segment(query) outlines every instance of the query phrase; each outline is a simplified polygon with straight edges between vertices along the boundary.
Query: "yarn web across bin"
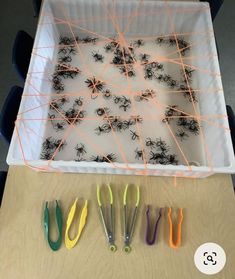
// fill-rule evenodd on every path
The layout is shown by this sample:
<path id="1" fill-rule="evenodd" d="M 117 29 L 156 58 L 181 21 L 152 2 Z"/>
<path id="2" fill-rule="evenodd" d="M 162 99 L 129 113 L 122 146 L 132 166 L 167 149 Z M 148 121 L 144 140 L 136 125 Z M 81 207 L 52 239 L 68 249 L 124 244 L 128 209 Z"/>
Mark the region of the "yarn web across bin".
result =
<path id="1" fill-rule="evenodd" d="M 207 3 L 198 3 L 146 1 L 64 1 L 46 0 L 43 4 L 22 100 L 7 160 L 9 164 L 25 164 L 37 170 L 48 171 L 164 175 L 192 177 L 204 177 L 217 172 L 234 172 L 234 160 L 215 43 L 209 7 Z"/>

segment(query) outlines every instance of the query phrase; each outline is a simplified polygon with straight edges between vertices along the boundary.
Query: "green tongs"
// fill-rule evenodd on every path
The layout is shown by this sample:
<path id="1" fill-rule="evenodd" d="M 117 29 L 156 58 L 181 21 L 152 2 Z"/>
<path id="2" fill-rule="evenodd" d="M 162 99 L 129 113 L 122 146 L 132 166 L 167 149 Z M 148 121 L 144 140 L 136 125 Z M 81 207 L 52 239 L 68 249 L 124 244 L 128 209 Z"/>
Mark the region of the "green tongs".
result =
<path id="1" fill-rule="evenodd" d="M 53 251 L 57 251 L 60 247 L 62 242 L 62 225 L 63 227 L 62 214 L 61 209 L 57 200 L 55 200 L 55 214 L 56 222 L 58 230 L 58 237 L 56 241 L 52 241 L 50 238 L 50 217 L 49 210 L 48 206 L 49 202 L 46 202 L 44 210 L 44 228 L 47 241 L 50 247 Z"/>

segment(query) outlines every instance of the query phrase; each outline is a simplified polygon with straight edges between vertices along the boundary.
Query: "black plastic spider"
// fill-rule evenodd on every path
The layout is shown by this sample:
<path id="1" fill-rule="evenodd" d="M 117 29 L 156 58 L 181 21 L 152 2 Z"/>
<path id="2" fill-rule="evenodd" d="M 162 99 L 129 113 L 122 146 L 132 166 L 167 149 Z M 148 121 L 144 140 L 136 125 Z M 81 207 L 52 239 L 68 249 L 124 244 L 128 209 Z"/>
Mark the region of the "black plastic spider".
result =
<path id="1" fill-rule="evenodd" d="M 94 156 L 95 155 L 91 156 L 90 160 L 91 158 L 91 161 L 98 162 L 103 162 L 102 159 L 104 157 L 98 156 L 100 155 Z"/>
<path id="2" fill-rule="evenodd" d="M 124 96 L 121 96 L 119 100 L 119 108 L 124 110 L 125 111 L 126 111 L 130 108 L 131 104 L 131 100 L 128 98 Z"/>
<path id="3" fill-rule="evenodd" d="M 72 59 L 70 55 L 66 55 L 61 57 L 60 57 L 58 61 L 60 62 L 58 63 L 69 63 L 73 60 Z"/>
<path id="4" fill-rule="evenodd" d="M 56 131 L 60 131 L 64 130 L 64 126 L 67 124 L 64 122 L 56 122 L 58 123 L 53 123 L 53 127 Z"/>
<path id="5" fill-rule="evenodd" d="M 48 112 L 48 117 L 51 121 L 52 120 L 55 118 L 55 114 L 49 114 Z"/>
<path id="6" fill-rule="evenodd" d="M 59 44 L 62 45 L 67 45 L 74 44 L 74 40 L 75 39 L 64 36 L 61 36 L 60 39 Z"/>
<path id="7" fill-rule="evenodd" d="M 133 68 L 134 67 L 128 66 L 120 66 L 119 69 L 121 74 L 123 74 L 129 77 L 133 77 L 135 76 L 135 72 Z"/>
<path id="8" fill-rule="evenodd" d="M 69 108 L 65 113 L 66 120 L 68 124 L 73 124 L 80 123 L 84 117 L 85 115 L 85 111 L 80 111 L 74 108 Z"/>
<path id="9" fill-rule="evenodd" d="M 58 110 L 60 107 L 56 100 L 52 100 L 49 106 L 49 109 L 52 110 Z"/>
<path id="10" fill-rule="evenodd" d="M 75 149 L 77 152 L 77 156 L 80 157 L 85 154 L 87 153 L 85 147 L 85 145 L 81 143 L 79 144 L 81 145 L 77 144 L 75 148 Z"/>
<path id="11" fill-rule="evenodd" d="M 147 68 L 146 67 L 145 72 L 144 78 L 147 79 L 152 80 L 155 75 L 154 76 L 154 72 L 151 68 Z"/>
<path id="12" fill-rule="evenodd" d="M 135 41 L 134 42 L 133 44 L 134 46 L 140 48 L 138 47 L 144 46 L 144 41 L 141 39 L 139 39 Z"/>
<path id="13" fill-rule="evenodd" d="M 54 75 L 52 79 L 52 83 L 54 90 L 58 93 L 62 92 L 63 91 L 64 91 L 65 86 L 62 82 L 61 78 L 56 75 Z"/>
<path id="14" fill-rule="evenodd" d="M 96 128 L 95 129 L 97 135 L 100 135 L 104 133 L 109 133 L 111 130 L 111 128 L 109 124 L 104 124 L 101 126 L 99 126 Z"/>
<path id="15" fill-rule="evenodd" d="M 88 43 L 92 43 L 95 44 L 97 42 L 98 38 L 94 37 L 93 38 L 89 36 L 87 36 L 84 38 L 78 40 L 86 44 Z"/>
<path id="16" fill-rule="evenodd" d="M 198 102 L 195 91 L 190 87 L 185 91 L 184 90 L 183 96 L 184 94 L 184 97 L 188 99 L 190 103 L 191 102 Z"/>
<path id="17" fill-rule="evenodd" d="M 123 96 L 125 95 L 121 96 L 121 103 L 124 104 L 129 104 L 130 105 L 131 104 L 131 100 L 125 96 Z"/>
<path id="18" fill-rule="evenodd" d="M 107 154 L 104 158 L 103 156 L 103 162 L 105 162 L 109 163 L 110 162 L 114 162 L 116 159 L 116 155 L 113 153 L 109 153 L 111 154 Z"/>
<path id="19" fill-rule="evenodd" d="M 152 63 L 148 63 L 145 67 L 147 69 L 152 69 L 156 68 L 157 64 L 156 62 L 150 62 Z"/>
<path id="20" fill-rule="evenodd" d="M 120 117 L 118 116 L 107 115 L 109 116 L 105 116 L 104 119 L 105 120 L 112 123 L 112 124 L 118 122 L 120 119 Z"/>
<path id="21" fill-rule="evenodd" d="M 50 110 L 57 110 L 62 108 L 65 104 L 65 103 L 69 102 L 69 99 L 64 96 L 60 97 L 62 98 L 57 99 L 53 99 L 50 104 L 50 107 L 49 105 Z"/>
<path id="22" fill-rule="evenodd" d="M 136 95 L 135 98 L 136 101 L 139 102 L 144 100 L 147 101 L 150 99 L 153 99 L 155 95 L 155 91 L 151 89 L 147 89 L 144 91 L 142 91 L 140 95 Z"/>
<path id="23" fill-rule="evenodd" d="M 131 104 L 131 103 L 130 99 L 126 97 L 123 95 L 121 96 L 114 96 L 113 99 L 115 104 Z"/>
<path id="24" fill-rule="evenodd" d="M 122 120 L 123 126 L 126 128 L 124 129 L 129 129 L 131 125 L 134 125 L 133 121 L 128 120 L 124 120 L 123 122 Z"/>
<path id="25" fill-rule="evenodd" d="M 72 54 L 76 54 L 77 51 L 76 50 L 74 47 L 75 41 L 73 38 L 71 38 L 64 36 L 65 37 L 60 37 L 59 45 L 62 45 L 62 47 L 60 47 L 58 53 L 69 54 L 67 53 Z"/>
<path id="26" fill-rule="evenodd" d="M 124 63 L 125 63 L 122 55 L 120 53 L 119 55 L 115 55 L 113 58 L 112 63 L 115 65 L 124 65 Z"/>
<path id="27" fill-rule="evenodd" d="M 113 99 L 115 104 L 118 104 L 120 102 L 121 98 L 120 96 L 114 96 Z"/>
<path id="28" fill-rule="evenodd" d="M 165 111 L 165 119 L 164 117 L 163 122 L 171 123 L 169 122 L 173 119 L 172 116 L 178 116 L 179 114 L 179 112 L 177 110 L 178 106 L 176 105 L 171 105 L 173 106 L 168 106 Z"/>
<path id="29" fill-rule="evenodd" d="M 80 110 L 78 114 L 79 123 L 81 120 L 82 119 L 84 118 L 86 113 L 85 110 Z"/>
<path id="30" fill-rule="evenodd" d="M 170 79 L 167 83 L 170 88 L 175 88 L 178 84 L 178 82 L 176 80 Z"/>
<path id="31" fill-rule="evenodd" d="M 114 65 L 121 66 L 125 65 L 125 66 L 129 64 L 133 64 L 135 61 L 134 55 L 132 54 L 133 50 L 133 48 L 118 47 L 114 52 L 114 56 L 112 62 Z"/>
<path id="32" fill-rule="evenodd" d="M 178 37 L 177 41 L 178 41 L 179 50 L 182 56 L 184 56 L 186 52 L 188 52 L 190 49 L 190 44 L 187 42 L 182 38 L 180 40 Z"/>
<path id="33" fill-rule="evenodd" d="M 134 124 L 138 123 L 142 123 L 143 122 L 143 118 L 141 117 L 139 116 L 141 115 L 137 115 L 135 116 L 131 116 L 131 120 L 135 123 Z"/>
<path id="34" fill-rule="evenodd" d="M 198 121 L 194 119 L 193 119 L 189 121 L 188 121 L 187 125 L 188 131 L 189 131 L 194 134 L 197 135 L 199 134 L 200 127 Z"/>
<path id="35" fill-rule="evenodd" d="M 69 102 L 69 99 L 65 96 L 61 96 L 60 100 L 59 98 L 59 103 L 60 101 L 61 106 L 66 105 L 64 104 Z"/>
<path id="36" fill-rule="evenodd" d="M 72 54 L 73 55 L 77 54 L 77 48 L 75 46 L 71 46 L 67 48 L 67 50 L 68 54 Z"/>
<path id="37" fill-rule="evenodd" d="M 108 89 L 102 91 L 104 99 L 105 98 L 106 99 L 110 99 L 112 96 L 111 91 Z"/>
<path id="38" fill-rule="evenodd" d="M 43 160 L 51 160 L 53 156 L 53 152 L 47 151 L 49 150 L 44 150 L 46 151 L 42 151 L 40 155 L 40 159 Z"/>
<path id="39" fill-rule="evenodd" d="M 180 139 L 180 141 L 186 140 L 189 136 L 183 129 L 179 129 L 175 135 Z"/>
<path id="40" fill-rule="evenodd" d="M 135 63 L 136 59 L 134 55 L 134 49 L 130 47 L 126 48 L 124 48 L 123 54 L 124 52 L 125 63 L 127 64 L 131 64 Z"/>
<path id="41" fill-rule="evenodd" d="M 58 51 L 58 54 L 62 54 L 61 53 L 65 55 L 66 55 L 68 51 L 68 47 L 60 47 Z"/>
<path id="42" fill-rule="evenodd" d="M 187 116 L 183 113 L 180 113 L 181 118 L 180 116 L 177 122 L 177 125 L 183 127 L 183 128 L 187 128 L 188 122 L 186 117 L 184 116 Z"/>
<path id="43" fill-rule="evenodd" d="M 53 150 L 54 148 L 54 139 L 51 137 L 47 137 L 49 138 L 46 138 L 42 145 L 43 150 Z"/>
<path id="44" fill-rule="evenodd" d="M 82 106 L 83 104 L 83 99 L 84 98 L 80 97 L 76 99 L 75 98 L 74 105 L 75 106 Z"/>
<path id="45" fill-rule="evenodd" d="M 76 119 L 76 118 L 78 114 L 78 110 L 74 108 L 69 108 L 64 114 L 66 118 L 66 120 L 68 123 L 69 124 Z"/>
<path id="46" fill-rule="evenodd" d="M 131 130 L 130 131 L 131 135 L 131 139 L 134 140 L 138 139 L 137 140 L 140 138 L 138 134 L 135 132 Z"/>
<path id="47" fill-rule="evenodd" d="M 187 43 L 183 38 L 178 38 L 178 43 L 180 47 L 188 47 L 189 45 L 188 41 Z"/>
<path id="48" fill-rule="evenodd" d="M 147 138 L 145 142 L 146 146 L 151 148 L 152 150 L 154 148 L 156 144 L 151 138 Z"/>
<path id="49" fill-rule="evenodd" d="M 71 65 L 67 64 L 59 64 L 61 65 L 57 65 L 56 70 L 56 75 L 59 76 L 63 77 L 65 79 L 69 78 L 73 79 L 74 78 L 79 74 L 82 72 L 76 67 L 72 67 Z"/>
<path id="50" fill-rule="evenodd" d="M 168 42 L 170 47 L 171 46 L 175 46 L 176 45 L 176 41 L 175 37 L 169 37 Z"/>
<path id="51" fill-rule="evenodd" d="M 178 165 L 178 160 L 176 159 L 176 155 L 174 154 L 169 154 L 167 157 L 167 164 L 176 165 Z"/>
<path id="52" fill-rule="evenodd" d="M 92 55 L 95 61 L 95 62 L 99 62 L 103 63 L 104 59 L 104 56 L 103 55 L 98 53 L 99 52 L 92 52 Z"/>
<path id="53" fill-rule="evenodd" d="M 98 116 L 102 116 L 109 113 L 110 112 L 109 108 L 105 107 L 101 108 L 97 108 L 95 111 L 95 112 Z"/>
<path id="54" fill-rule="evenodd" d="M 139 150 L 137 147 L 135 150 L 135 158 L 139 160 L 140 159 L 144 160 L 143 159 L 143 150 Z"/>
<path id="55" fill-rule="evenodd" d="M 113 51 L 113 47 L 109 44 L 108 44 L 104 46 L 104 48 L 106 52 L 109 52 Z"/>
<path id="56" fill-rule="evenodd" d="M 153 77 L 157 77 L 157 71 L 163 71 L 164 67 L 162 66 L 164 65 L 158 62 L 152 62 L 147 64 L 146 64 L 144 68 L 145 74 L 145 79 L 152 79 Z"/>
<path id="57" fill-rule="evenodd" d="M 170 147 L 166 144 L 165 140 L 164 142 L 161 138 L 157 138 L 155 144 L 157 149 L 163 153 L 167 153 L 170 149 Z"/>
<path id="58" fill-rule="evenodd" d="M 156 69 L 162 71 L 164 70 L 164 68 L 163 64 L 157 62 Z"/>
<path id="59" fill-rule="evenodd" d="M 161 74 L 157 75 L 156 76 L 156 80 L 160 83 L 164 81 L 164 76 Z"/>
<path id="60" fill-rule="evenodd" d="M 104 46 L 104 48 L 106 52 L 113 52 L 118 45 L 118 42 L 117 42 L 114 40 Z"/>
<path id="61" fill-rule="evenodd" d="M 107 154 L 106 156 L 102 156 L 96 155 L 98 156 L 92 156 L 91 159 L 92 161 L 99 162 L 105 162 L 110 163 L 115 161 L 116 159 L 116 155 L 113 153 L 109 153 L 111 154 Z"/>
<path id="62" fill-rule="evenodd" d="M 186 67 L 185 69 L 185 73 L 190 79 L 192 76 L 192 74 L 195 70 L 189 67 Z M 183 75 L 183 70 L 182 73 Z"/>
<path id="63" fill-rule="evenodd" d="M 55 146 L 55 150 L 56 149 L 58 148 L 58 152 L 59 151 L 63 150 L 66 145 L 67 145 L 66 141 L 61 140 L 63 139 L 61 139 L 55 140 L 55 144 L 54 142 Z"/>
<path id="64" fill-rule="evenodd" d="M 162 153 L 150 151 L 150 157 L 149 162 L 153 164 L 161 164 L 165 165 L 167 162 L 167 158 L 166 154 L 162 152 Z"/>
<path id="65" fill-rule="evenodd" d="M 125 130 L 130 127 L 129 126 L 127 121 L 122 121 L 121 122 L 120 117 L 116 116 L 107 116 L 109 117 L 104 117 L 104 121 L 105 120 L 107 121 L 109 126 L 115 131 L 120 132 Z"/>
<path id="66" fill-rule="evenodd" d="M 163 37 L 159 37 L 155 40 L 156 44 L 162 45 L 161 44 L 165 42 Z"/>
<path id="67" fill-rule="evenodd" d="M 185 91 L 189 90 L 188 89 L 188 88 L 185 84 L 181 84 L 180 86 L 179 84 L 179 90 L 184 92 Z"/>
<path id="68" fill-rule="evenodd" d="M 142 97 L 147 98 L 154 98 L 154 97 L 156 93 L 154 90 L 150 89 L 146 89 L 143 93 L 142 91 Z"/>
<path id="69" fill-rule="evenodd" d="M 126 112 L 130 107 L 130 104 L 122 104 L 118 107 L 121 109 L 124 109 L 122 110 Z"/>
<path id="70" fill-rule="evenodd" d="M 57 74 L 55 74 L 52 76 L 52 80 L 53 84 L 60 84 L 62 80 Z"/>
<path id="71" fill-rule="evenodd" d="M 143 64 L 148 63 L 150 56 L 150 55 L 143 53 L 145 54 L 140 54 L 139 56 L 140 60 Z"/>
<path id="72" fill-rule="evenodd" d="M 112 124 L 111 124 L 114 129 L 118 132 L 124 131 L 125 130 L 129 127 L 127 123 L 124 121 L 116 120 L 118 121 L 113 121 Z"/>
<path id="73" fill-rule="evenodd" d="M 163 81 L 166 82 L 170 82 L 172 79 L 170 75 L 164 75 L 163 77 Z"/>
<path id="74" fill-rule="evenodd" d="M 88 88 L 92 90 L 92 93 L 97 93 L 103 90 L 105 83 L 99 80 L 98 80 L 94 77 L 92 78 L 90 78 L 85 81 L 85 84 L 86 82 Z"/>
<path id="75" fill-rule="evenodd" d="M 67 143 L 65 142 L 67 141 L 62 141 L 62 139 L 55 139 L 51 137 L 47 137 L 49 138 L 46 138 L 42 145 L 42 151 L 40 155 L 40 158 L 46 160 L 51 160 L 53 156 L 57 148 L 59 152 L 60 151 L 61 151 Z"/>
<path id="76" fill-rule="evenodd" d="M 146 65 L 147 70 L 148 69 L 152 69 L 159 70 L 163 71 L 164 67 L 162 66 L 164 65 L 158 62 L 152 62 Z"/>

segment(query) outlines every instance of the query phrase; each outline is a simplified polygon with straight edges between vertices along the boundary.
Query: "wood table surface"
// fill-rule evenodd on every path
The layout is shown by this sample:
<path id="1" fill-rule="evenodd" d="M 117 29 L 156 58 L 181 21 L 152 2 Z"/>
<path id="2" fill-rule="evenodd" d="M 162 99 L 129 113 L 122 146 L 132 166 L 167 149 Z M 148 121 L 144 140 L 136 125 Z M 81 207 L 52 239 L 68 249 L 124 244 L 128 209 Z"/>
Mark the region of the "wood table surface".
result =
<path id="1" fill-rule="evenodd" d="M 208 276 L 199 272 L 194 264 L 193 258 L 196 248 L 206 242 L 214 242 L 222 246 L 226 253 L 227 261 L 223 271 L 209 278 L 218 278 L 235 279 L 235 203 L 231 177 L 227 175 L 215 175 L 205 179 L 189 179 L 177 178 L 176 185 L 172 177 L 146 177 L 134 176 L 57 173 L 43 173 L 35 172 L 25 167 L 10 167 L 0 214 L 0 279 L 53 279 L 114 278 L 130 278 L 193 279 L 207 278 Z M 89 212 L 86 226 L 79 241 L 73 250 L 68 251 L 63 243 L 59 251 L 55 252 L 50 250 L 45 239 L 42 223 L 43 207 L 43 202 L 59 199 L 65 220 L 70 207 L 76 197 L 79 198 L 79 210 L 83 204 L 85 198 L 89 200 Z M 145 214 L 147 203 L 152 205 L 152 214 L 156 214 L 156 209 L 160 207 L 172 207 L 173 211 L 177 213 L 177 208 L 183 207 L 184 217 L 182 228 L 182 246 L 178 249 L 173 249 L 168 246 L 168 227 L 166 215 L 166 209 L 160 224 L 157 244 L 153 246 L 146 246 L 144 239 L 146 225 Z M 122 249 L 123 241 L 121 226 L 121 216 L 122 194 L 126 183 L 140 185 L 141 195 L 140 208 L 130 254 L 125 254 Z M 102 184 L 111 183 L 114 194 L 114 198 L 116 222 L 116 242 L 118 249 L 115 253 L 109 252 L 99 217 L 96 198 L 96 183 Z M 74 224 L 71 234 L 76 229 L 78 224 Z"/>

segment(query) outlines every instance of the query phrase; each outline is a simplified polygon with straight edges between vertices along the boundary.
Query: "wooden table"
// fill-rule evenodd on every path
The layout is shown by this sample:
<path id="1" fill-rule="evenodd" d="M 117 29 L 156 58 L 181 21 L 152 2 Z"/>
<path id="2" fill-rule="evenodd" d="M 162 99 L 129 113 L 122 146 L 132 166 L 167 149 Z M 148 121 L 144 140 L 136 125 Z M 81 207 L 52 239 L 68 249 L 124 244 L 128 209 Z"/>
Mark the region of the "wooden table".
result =
<path id="1" fill-rule="evenodd" d="M 233 190 L 230 175 L 216 175 L 202 180 L 184 179 L 177 179 L 175 186 L 173 178 L 121 176 L 80 174 L 37 173 L 25 167 L 10 167 L 2 207 L 0 211 L 0 278 L 8 279 L 52 279 L 115 278 L 130 278 L 193 279 L 208 278 L 196 269 L 193 259 L 194 253 L 197 247 L 206 242 L 216 242 L 224 248 L 227 256 L 226 266 L 222 271 L 210 278 L 220 278 L 233 279 L 235 275 L 235 206 Z M 75 197 L 89 199 L 89 213 L 87 223 L 80 240 L 74 250 L 68 251 L 63 244 L 60 250 L 53 253 L 48 247 L 44 237 L 42 222 L 42 205 L 45 200 L 60 199 L 65 217 Z M 168 230 L 166 213 L 161 221 L 158 244 L 150 247 L 144 243 L 145 225 L 145 204 L 151 204 L 155 207 L 166 207 L 171 206 L 175 209 L 179 207 L 184 207 L 184 216 L 182 242 L 182 247 L 176 250 L 169 248 L 168 243 Z M 141 206 L 132 246 L 132 252 L 128 255 L 122 251 L 121 214 L 120 207 L 122 194 L 125 183 L 134 184 L 138 183 L 141 187 Z M 96 199 L 96 184 L 108 183 L 112 185 L 115 197 L 116 215 L 116 243 L 119 250 L 115 253 L 111 253 L 108 249 L 103 230 L 99 218 Z"/>

